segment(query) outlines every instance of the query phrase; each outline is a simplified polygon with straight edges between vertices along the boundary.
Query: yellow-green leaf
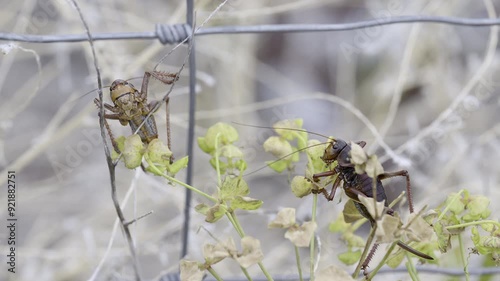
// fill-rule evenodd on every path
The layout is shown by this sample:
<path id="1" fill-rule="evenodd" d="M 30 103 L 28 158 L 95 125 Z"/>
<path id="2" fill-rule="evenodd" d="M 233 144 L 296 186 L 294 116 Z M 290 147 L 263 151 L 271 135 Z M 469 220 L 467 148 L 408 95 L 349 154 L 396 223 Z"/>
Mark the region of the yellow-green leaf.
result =
<path id="1" fill-rule="evenodd" d="M 226 200 L 230 200 L 236 197 L 237 196 L 243 196 L 248 195 L 250 191 L 249 190 L 247 183 L 243 179 L 239 177 L 235 177 L 227 176 L 224 180 L 220 189 L 219 198 L 219 199 Z"/>
<path id="2" fill-rule="evenodd" d="M 357 251 L 349 251 L 339 254 L 338 255 L 339 260 L 346 265 L 352 265 L 358 262 L 361 256 L 361 251 L 359 250 L 355 250 Z"/>
<path id="3" fill-rule="evenodd" d="M 236 209 L 251 210 L 255 210 L 259 208 L 260 208 L 263 203 L 263 201 L 251 198 L 250 197 L 236 196 L 231 202 L 231 208 Z"/>
<path id="4" fill-rule="evenodd" d="M 291 184 L 291 188 L 292 192 L 296 197 L 301 198 L 308 195 L 312 192 L 313 185 L 309 180 L 302 176 L 295 176 L 292 180 Z"/>

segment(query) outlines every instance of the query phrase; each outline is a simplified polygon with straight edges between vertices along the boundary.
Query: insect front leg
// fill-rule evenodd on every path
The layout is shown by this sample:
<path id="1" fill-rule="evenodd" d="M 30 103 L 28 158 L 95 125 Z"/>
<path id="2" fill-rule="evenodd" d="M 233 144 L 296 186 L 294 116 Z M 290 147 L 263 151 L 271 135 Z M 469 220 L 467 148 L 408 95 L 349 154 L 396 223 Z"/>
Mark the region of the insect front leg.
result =
<path id="1" fill-rule="evenodd" d="M 409 174 L 407 170 L 399 170 L 401 171 L 383 173 L 378 176 L 378 179 L 381 180 L 387 179 L 392 177 L 401 176 L 405 177 L 406 179 L 406 184 L 407 194 L 409 209 L 410 213 L 413 213 L 414 211 L 412 199 L 411 186 Z"/>
<path id="2" fill-rule="evenodd" d="M 329 194 L 328 193 L 325 188 L 323 188 L 319 190 L 314 190 L 311 192 L 316 193 L 317 193 L 321 192 L 329 202 L 333 200 L 337 189 L 340 185 L 341 181 L 341 177 L 337 177 L 332 185 L 332 188 Z"/>

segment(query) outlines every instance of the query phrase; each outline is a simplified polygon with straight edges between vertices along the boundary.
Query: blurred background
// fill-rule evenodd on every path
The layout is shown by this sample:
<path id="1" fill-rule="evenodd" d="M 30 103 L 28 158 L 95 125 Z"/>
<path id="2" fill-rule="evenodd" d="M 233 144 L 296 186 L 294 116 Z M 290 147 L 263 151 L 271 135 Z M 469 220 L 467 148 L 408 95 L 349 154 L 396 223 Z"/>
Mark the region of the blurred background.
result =
<path id="1" fill-rule="evenodd" d="M 499 97 L 500 85 L 498 47 L 498 27 L 473 28 L 436 24 L 398 24 L 388 26 L 333 32 L 250 34 L 200 36 L 196 38 L 197 92 L 196 136 L 203 136 L 208 127 L 220 121 L 269 126 L 282 119 L 303 118 L 306 130 L 349 140 L 366 140 L 368 152 L 379 156 L 387 172 L 405 168 L 410 172 L 416 209 L 435 208 L 450 194 L 463 188 L 492 198 L 500 198 L 498 158 L 500 154 Z M 120 230 L 116 228 L 116 213 L 110 197 L 109 176 L 100 135 L 96 108 L 92 101 L 96 96 L 96 75 L 88 42 L 39 44 L 2 42 L 0 59 L 0 165 L 4 176 L 9 169 L 17 172 L 17 235 L 18 274 L 7 274 L 3 254 L 0 280 L 88 280 L 103 260 L 94 280 L 127 280 L 133 277 L 129 251 Z M 228 2 L 205 26 L 305 23 L 342 23 L 410 15 L 433 15 L 472 18 L 496 18 L 500 5 L 498 1 L 407 1 L 389 0 L 353 1 L 341 0 L 247 1 L 237 0 Z M 145 280 L 177 272 L 180 253 L 185 189 L 143 172 L 129 170 L 118 164 L 116 182 L 126 217 L 130 218 L 155 211 L 132 227 Z M 265 257 L 263 262 L 272 274 L 278 276 L 297 276 L 293 248 L 281 230 L 267 230 L 267 222 L 282 207 L 296 207 L 299 221 L 310 219 L 311 197 L 297 199 L 289 190 L 291 175 L 304 175 L 304 166 L 299 164 L 294 173 L 278 175 L 267 168 L 247 177 L 252 197 L 264 200 L 263 211 L 239 214 L 248 234 L 260 239 Z M 153 31 L 155 23 L 185 23 L 186 7 L 184 1 L 78 1 L 92 33 Z M 1 1 L 0 32 L 43 35 L 84 34 L 84 29 L 77 13 L 66 1 L 48 0 Z M 130 79 L 139 88 L 143 74 L 173 48 L 153 40 L 95 41 L 100 72 L 107 86 L 115 79 Z M 185 68 L 171 96 L 172 148 L 177 159 L 186 154 L 188 118 L 188 72 Z M 328 225 L 342 210 L 345 199 L 341 202 L 320 200 L 318 235 L 322 238 L 320 268 L 336 263 L 350 273 L 353 269 L 339 263 L 336 255 L 346 249 L 338 236 L 328 232 Z M 235 235 L 234 230 L 223 220 L 212 226 L 193 207 L 188 258 L 201 261 L 203 244 L 215 242 L 207 230 L 220 239 Z M 262 167 L 274 157 L 263 152 L 262 143 L 274 133 L 270 130 L 234 125 L 240 132 L 239 145 L 246 154 L 250 172 Z M 210 157 L 195 146 L 193 185 L 210 194 L 216 190 L 216 174 L 208 162 Z M 188 49 L 184 46 L 175 50 L 160 66 L 161 70 L 175 72 L 182 66 Z M 195 1 L 196 23 L 201 24 L 222 1 Z M 234 261 L 225 261 L 215 267 L 227 279 L 242 275 Z M 404 180 L 394 179 L 385 184 L 389 198 L 394 199 L 404 188 Z M 148 96 L 150 100 L 163 98 L 167 88 L 153 80 Z M 166 139 L 165 112 L 164 107 L 155 115 L 161 138 Z M 440 267 L 461 268 L 454 252 L 442 259 Z M 114 135 L 130 135 L 130 129 L 111 120 Z M 2 254 L 6 252 L 6 229 L 0 232 Z M 386 276 L 390 280 L 408 280 L 408 273 Z M 308 272 L 308 249 L 302 253 L 304 271 Z M 482 257 L 471 256 L 470 263 L 478 266 L 483 263 Z M 261 276 L 260 268 L 253 266 L 248 270 L 252 276 Z M 421 274 L 421 278 L 441 280 L 442 276 Z M 493 204 L 493 217 L 498 219 L 499 205 Z M 192 206 L 205 201 L 194 195 Z M 7 207 L 2 207 L 0 214 L 5 219 Z M 5 203 L 7 193 L 2 191 L 0 198 Z M 111 239 L 113 243 L 110 252 L 105 254 Z M 177 178 L 184 181 L 186 174 L 180 173 Z M 109 104 L 108 90 L 104 89 L 105 98 Z M 7 177 L 0 179 L 5 186 Z"/>

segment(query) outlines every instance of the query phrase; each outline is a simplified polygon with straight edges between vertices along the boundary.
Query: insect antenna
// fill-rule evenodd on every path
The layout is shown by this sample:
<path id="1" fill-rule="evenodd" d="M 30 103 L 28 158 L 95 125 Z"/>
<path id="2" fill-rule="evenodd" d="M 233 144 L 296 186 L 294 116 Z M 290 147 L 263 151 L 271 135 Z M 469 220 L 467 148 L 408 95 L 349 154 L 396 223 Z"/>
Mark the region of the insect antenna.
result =
<path id="1" fill-rule="evenodd" d="M 328 142 L 321 142 L 323 143 L 319 143 L 302 148 L 295 151 L 279 158 L 267 164 L 267 165 L 257 169 L 249 173 L 244 174 L 243 176 L 247 176 L 253 174 L 262 170 L 271 165 L 288 157 L 294 154 L 308 149 L 313 147 L 323 145 L 328 144 Z"/>
<path id="2" fill-rule="evenodd" d="M 82 99 L 88 95 L 99 90 L 97 87 L 96 89 L 94 89 L 85 93 L 85 94 L 79 96 L 67 102 L 70 103 L 74 103 L 80 100 L 81 99 Z M 110 86 L 106 86 L 102 87 L 103 89 L 106 88 L 110 88 Z"/>
<path id="3" fill-rule="evenodd" d="M 306 133 L 322 137 L 328 139 L 332 138 L 331 137 L 321 134 L 313 132 L 303 129 L 292 128 L 280 127 L 273 127 L 254 125 L 246 124 L 235 122 L 234 121 L 231 123 L 238 125 L 256 128 L 270 129 L 273 130 L 289 130 L 293 131 L 306 132 Z"/>

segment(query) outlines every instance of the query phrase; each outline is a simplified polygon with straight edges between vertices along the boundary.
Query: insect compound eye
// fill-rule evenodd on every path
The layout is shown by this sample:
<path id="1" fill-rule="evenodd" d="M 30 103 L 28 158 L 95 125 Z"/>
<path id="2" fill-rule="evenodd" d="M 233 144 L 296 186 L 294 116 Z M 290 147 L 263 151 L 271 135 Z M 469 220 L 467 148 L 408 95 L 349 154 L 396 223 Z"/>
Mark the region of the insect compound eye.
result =
<path id="1" fill-rule="evenodd" d="M 338 149 L 338 145 L 336 144 L 334 144 L 333 147 L 334 150 L 337 150 Z"/>

